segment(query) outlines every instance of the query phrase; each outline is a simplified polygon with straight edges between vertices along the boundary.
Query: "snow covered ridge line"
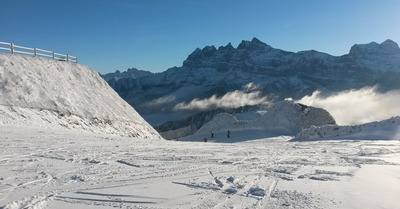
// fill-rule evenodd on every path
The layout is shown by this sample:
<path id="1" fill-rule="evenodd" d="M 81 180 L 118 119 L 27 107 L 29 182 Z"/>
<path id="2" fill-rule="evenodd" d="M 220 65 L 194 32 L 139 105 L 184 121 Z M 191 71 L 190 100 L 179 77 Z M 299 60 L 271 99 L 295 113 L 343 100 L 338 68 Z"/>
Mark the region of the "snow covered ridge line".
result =
<path id="1" fill-rule="evenodd" d="M 33 48 L 16 45 L 13 43 L 0 42 L 0 52 L 2 51 L 1 50 L 9 52 L 12 54 L 18 54 L 31 55 L 35 57 L 38 56 L 49 58 L 51 58 L 54 60 L 78 63 L 78 57 L 77 57 L 70 55 L 57 53 L 53 51 L 50 51 L 37 48 Z"/>
<path id="2" fill-rule="evenodd" d="M 10 110 L 15 111 L 16 108 L 19 108 L 28 109 L 41 112 L 41 111 L 54 112 L 54 114 L 58 115 L 58 117 L 68 117 L 72 116 L 74 117 L 85 118 L 96 121 L 102 121 L 105 123 L 112 123 L 112 120 L 108 118 L 100 118 L 96 116 L 92 117 L 86 117 L 83 115 L 77 114 L 72 112 L 68 110 L 60 110 L 42 107 L 27 106 L 17 105 L 1 104 L 0 102 L 0 107 L 2 106 L 6 108 L 10 108 Z M 126 118 L 122 118 L 118 120 L 121 122 L 131 123 L 131 122 L 135 123 L 134 121 L 128 120 Z"/>
<path id="3" fill-rule="evenodd" d="M 300 132 L 292 141 L 300 141 L 321 140 L 325 140 L 330 139 L 335 140 L 339 139 L 350 140 L 361 140 L 359 139 L 368 140 L 400 140 L 400 115 L 389 119 L 377 122 L 368 123 L 360 125 L 344 126 L 333 125 L 313 126 Z"/>

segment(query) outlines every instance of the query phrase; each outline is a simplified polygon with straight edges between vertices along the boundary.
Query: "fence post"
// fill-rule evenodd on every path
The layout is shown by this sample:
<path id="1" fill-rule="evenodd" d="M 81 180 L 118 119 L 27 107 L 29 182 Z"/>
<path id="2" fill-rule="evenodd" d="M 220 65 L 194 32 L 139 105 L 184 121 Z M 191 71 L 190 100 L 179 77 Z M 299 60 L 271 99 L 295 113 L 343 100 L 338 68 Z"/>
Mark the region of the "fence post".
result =
<path id="1" fill-rule="evenodd" d="M 14 43 L 7 43 L 1 42 L 5 45 L 7 45 L 9 44 L 11 54 L 16 54 L 14 53 L 21 54 L 28 54 L 32 55 L 32 51 L 31 53 L 32 48 L 23 47 L 21 46 L 17 46 L 17 50 L 18 50 L 19 47 L 23 49 L 29 50 L 29 52 L 26 51 L 16 51 L 15 48 L 16 45 Z M 40 53 L 41 50 L 45 52 L 45 54 L 42 54 L 42 56 L 47 57 L 49 57 L 48 53 L 50 52 L 52 55 L 52 59 L 55 60 L 56 58 L 55 52 L 53 51 L 48 51 L 37 48 L 33 48 L 33 53 L 34 57 L 37 57 L 38 55 L 41 56 Z M 66 61 L 64 57 L 63 59 L 63 54 L 62 57 L 58 56 L 57 59 L 61 61 L 62 60 L 64 61 L 78 63 L 78 57 L 76 57 L 72 56 L 72 58 L 68 55 L 66 55 Z M 2 47 L 5 49 L 8 49 L 6 48 Z M 39 50 L 39 54 L 38 52 Z"/>

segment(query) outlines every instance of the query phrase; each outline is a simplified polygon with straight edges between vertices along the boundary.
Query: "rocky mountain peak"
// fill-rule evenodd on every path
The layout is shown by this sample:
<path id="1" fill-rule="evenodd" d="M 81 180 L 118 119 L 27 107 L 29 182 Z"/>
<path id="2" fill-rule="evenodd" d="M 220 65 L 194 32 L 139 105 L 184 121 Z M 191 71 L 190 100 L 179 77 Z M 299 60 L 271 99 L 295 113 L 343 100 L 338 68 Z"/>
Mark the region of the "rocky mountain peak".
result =
<path id="1" fill-rule="evenodd" d="M 239 45 L 237 48 L 238 49 L 256 50 L 269 49 L 273 48 L 272 47 L 262 42 L 258 39 L 257 38 L 253 38 L 252 41 L 247 41 L 243 40 Z"/>
<path id="2" fill-rule="evenodd" d="M 400 49 L 397 43 L 389 39 L 385 40 L 385 41 L 381 43 L 381 46 L 387 49 L 398 50 L 400 50 Z"/>
<path id="3" fill-rule="evenodd" d="M 190 63 L 197 61 L 203 60 L 208 58 L 214 55 L 219 49 L 217 50 L 214 45 L 210 46 L 207 46 L 202 49 L 198 48 L 190 54 L 184 62 L 183 64 L 186 65 L 190 65 Z"/>
<path id="4" fill-rule="evenodd" d="M 388 54 L 400 54 L 400 49 L 397 43 L 389 39 L 379 44 L 375 42 L 371 42 L 367 44 L 356 44 L 352 46 L 349 55 L 356 56 L 378 55 L 383 54 L 381 55 Z"/>
<path id="5" fill-rule="evenodd" d="M 222 51 L 226 51 L 235 50 L 235 49 L 230 42 L 225 46 L 222 46 L 218 48 L 219 52 L 221 50 Z"/>
<path id="6" fill-rule="evenodd" d="M 198 56 L 199 56 L 202 51 L 200 48 L 196 48 L 188 57 L 186 60 L 193 60 Z"/>
<path id="7" fill-rule="evenodd" d="M 153 73 L 148 71 L 140 70 L 139 70 L 135 68 L 128 68 L 128 70 L 122 72 L 118 70 L 115 71 L 115 73 L 110 73 L 103 75 L 100 74 L 103 79 L 107 81 L 112 80 L 110 79 L 115 79 L 117 80 L 123 78 L 138 78 L 142 77 L 149 76 L 153 75 Z"/>
<path id="8" fill-rule="evenodd" d="M 215 46 L 207 46 L 202 49 L 198 48 L 190 54 L 186 60 L 183 63 L 184 66 L 191 66 L 191 67 L 195 66 L 199 67 L 203 61 L 209 64 L 214 63 L 214 64 L 222 62 L 230 62 L 233 60 L 245 57 L 249 52 L 256 51 L 268 52 L 272 50 L 272 47 L 262 42 L 256 38 L 254 38 L 250 41 L 243 40 L 236 49 L 230 42 L 225 46 L 220 46 L 217 50 Z"/>
<path id="9" fill-rule="evenodd" d="M 207 46 L 205 47 L 201 50 L 203 54 L 210 54 L 215 52 L 216 51 L 217 51 L 216 47 L 213 45 L 211 46 Z"/>

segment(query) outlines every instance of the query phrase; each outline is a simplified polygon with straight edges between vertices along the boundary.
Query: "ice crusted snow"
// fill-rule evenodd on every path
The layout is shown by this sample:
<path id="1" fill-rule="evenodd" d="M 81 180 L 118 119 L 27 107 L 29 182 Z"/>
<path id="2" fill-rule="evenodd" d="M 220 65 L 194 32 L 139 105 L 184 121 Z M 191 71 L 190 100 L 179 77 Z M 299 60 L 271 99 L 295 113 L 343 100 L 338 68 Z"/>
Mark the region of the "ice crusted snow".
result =
<path id="1" fill-rule="evenodd" d="M 83 65 L 40 58 L 18 55 L 0 54 L 0 109 L 1 117 L 0 124 L 27 127 L 64 128 L 100 133 L 105 133 L 144 138 L 160 139 L 158 133 L 128 104 L 94 71 Z"/>

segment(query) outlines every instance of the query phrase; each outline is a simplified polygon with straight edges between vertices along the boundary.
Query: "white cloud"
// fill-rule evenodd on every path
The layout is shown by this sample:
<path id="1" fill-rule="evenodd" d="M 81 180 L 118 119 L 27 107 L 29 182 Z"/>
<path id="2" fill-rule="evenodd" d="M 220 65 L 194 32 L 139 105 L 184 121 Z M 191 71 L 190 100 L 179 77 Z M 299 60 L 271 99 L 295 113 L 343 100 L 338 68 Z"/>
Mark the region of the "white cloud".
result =
<path id="1" fill-rule="evenodd" d="M 220 108 L 237 108 L 242 106 L 251 105 L 256 105 L 267 102 L 267 97 L 262 97 L 261 92 L 257 91 L 253 92 L 247 92 L 237 90 L 227 93 L 222 97 L 218 97 L 215 95 L 209 98 L 203 99 L 199 99 L 197 98 L 188 103 L 183 102 L 176 105 L 174 109 L 177 110 L 194 110 L 192 109 L 204 110 Z"/>
<path id="2" fill-rule="evenodd" d="M 155 99 L 150 101 L 146 103 L 146 105 L 151 106 L 156 106 L 163 105 L 174 102 L 176 99 L 176 97 L 171 95 L 167 96 L 166 96 Z"/>
<path id="3" fill-rule="evenodd" d="M 251 82 L 252 83 L 249 83 L 244 86 L 243 87 L 244 91 L 246 92 L 250 92 L 258 90 L 260 87 L 260 85 L 255 84 Z"/>
<path id="4" fill-rule="evenodd" d="M 340 92 L 334 95 L 326 97 L 322 96 L 320 91 L 316 91 L 310 96 L 305 96 L 297 102 L 311 106 L 324 108 L 332 114 L 338 124 L 343 125 L 349 125 L 360 124 L 387 119 L 391 117 L 400 115 L 400 90 L 395 90 L 384 93 L 377 92 L 376 87 L 368 87 L 357 90 L 352 90 Z"/>

